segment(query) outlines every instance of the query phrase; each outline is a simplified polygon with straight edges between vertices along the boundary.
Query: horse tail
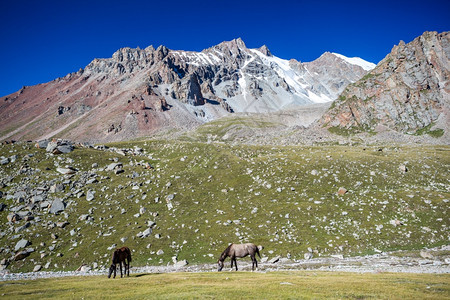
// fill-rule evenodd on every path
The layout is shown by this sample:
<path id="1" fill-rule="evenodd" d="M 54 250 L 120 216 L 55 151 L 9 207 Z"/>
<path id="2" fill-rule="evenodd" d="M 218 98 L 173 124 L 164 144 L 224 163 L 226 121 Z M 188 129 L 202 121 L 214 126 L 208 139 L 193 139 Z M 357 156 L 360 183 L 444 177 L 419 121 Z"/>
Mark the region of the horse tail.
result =
<path id="1" fill-rule="evenodd" d="M 258 247 L 256 245 L 256 252 L 258 255 L 260 259 L 261 259 L 261 258 Z"/>
<path id="2" fill-rule="evenodd" d="M 127 248 L 127 249 L 128 254 L 129 258 L 130 263 L 132 261 L 132 257 L 131 252 L 129 248 Z"/>

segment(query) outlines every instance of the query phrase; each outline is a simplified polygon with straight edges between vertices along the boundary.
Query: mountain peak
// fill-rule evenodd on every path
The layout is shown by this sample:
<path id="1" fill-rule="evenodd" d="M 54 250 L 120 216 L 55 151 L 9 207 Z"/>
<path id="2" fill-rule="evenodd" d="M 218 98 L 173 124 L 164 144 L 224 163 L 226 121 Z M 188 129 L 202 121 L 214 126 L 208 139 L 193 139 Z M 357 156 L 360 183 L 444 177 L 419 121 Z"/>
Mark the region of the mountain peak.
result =
<path id="1" fill-rule="evenodd" d="M 268 56 L 272 56 L 272 54 L 266 45 L 265 45 L 261 46 L 261 47 L 257 49 L 259 51 L 265 55 Z"/>
<path id="2" fill-rule="evenodd" d="M 243 40 L 239 37 L 230 41 L 225 41 L 211 48 L 221 51 L 228 50 L 234 53 L 235 52 L 238 50 L 246 50 L 247 48 Z"/>

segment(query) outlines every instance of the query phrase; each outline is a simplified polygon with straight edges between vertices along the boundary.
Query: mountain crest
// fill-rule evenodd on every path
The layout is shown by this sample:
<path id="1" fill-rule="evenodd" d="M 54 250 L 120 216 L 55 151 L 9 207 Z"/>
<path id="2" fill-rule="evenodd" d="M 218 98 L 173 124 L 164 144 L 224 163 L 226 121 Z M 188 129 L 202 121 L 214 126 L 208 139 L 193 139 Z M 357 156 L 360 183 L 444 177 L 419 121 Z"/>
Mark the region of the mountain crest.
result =
<path id="1" fill-rule="evenodd" d="M 64 137 L 76 140 L 113 141 L 148 135 L 164 128 L 189 128 L 234 112 L 272 112 L 301 105 L 333 101 L 346 85 L 365 75 L 366 71 L 359 66 L 346 63 L 341 59 L 326 59 L 328 55 L 309 63 L 302 63 L 295 60 L 284 60 L 273 55 L 265 45 L 257 49 L 248 49 L 241 37 L 217 45 L 199 52 L 178 50 L 171 50 L 162 45 L 157 48 L 150 46 L 144 49 L 120 48 L 108 59 L 95 59 L 81 71 L 42 85 L 31 87 L 0 101 L 0 125 L 2 129 L 20 119 L 23 129 L 19 132 L 4 130 L 7 134 L 0 138 L 28 136 L 33 138 L 52 137 L 64 132 Z M 16 103 L 21 103 L 21 109 L 17 109 Z M 80 125 L 71 128 L 74 122 Z"/>

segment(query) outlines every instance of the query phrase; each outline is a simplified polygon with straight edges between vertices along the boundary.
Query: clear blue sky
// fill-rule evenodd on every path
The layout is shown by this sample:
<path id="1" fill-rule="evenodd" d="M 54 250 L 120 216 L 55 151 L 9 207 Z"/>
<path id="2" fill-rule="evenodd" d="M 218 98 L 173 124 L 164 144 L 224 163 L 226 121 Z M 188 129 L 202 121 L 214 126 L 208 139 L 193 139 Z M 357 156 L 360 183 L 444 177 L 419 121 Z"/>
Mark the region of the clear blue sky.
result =
<path id="1" fill-rule="evenodd" d="M 22 87 L 50 81 L 84 67 L 95 58 L 108 58 L 120 47 L 142 47 L 164 45 L 171 49 L 178 49 L 199 51 L 226 40 L 241 37 L 249 48 L 255 48 L 266 44 L 274 55 L 286 59 L 294 58 L 301 61 L 312 61 L 326 51 L 335 52 L 351 57 L 355 55 L 377 64 L 400 40 L 408 42 L 428 30 L 443 32 L 450 30 L 450 1 L 429 0 L 425 1 L 384 0 L 372 1 L 290 1 L 284 0 L 264 1 L 214 0 L 208 1 L 192 0 L 178 1 L 164 0 L 160 1 L 112 0 L 107 1 L 65 0 L 50 1 L 46 0 L 0 0 L 0 57 L 2 62 L 0 72 L 0 97 L 16 91 Z"/>

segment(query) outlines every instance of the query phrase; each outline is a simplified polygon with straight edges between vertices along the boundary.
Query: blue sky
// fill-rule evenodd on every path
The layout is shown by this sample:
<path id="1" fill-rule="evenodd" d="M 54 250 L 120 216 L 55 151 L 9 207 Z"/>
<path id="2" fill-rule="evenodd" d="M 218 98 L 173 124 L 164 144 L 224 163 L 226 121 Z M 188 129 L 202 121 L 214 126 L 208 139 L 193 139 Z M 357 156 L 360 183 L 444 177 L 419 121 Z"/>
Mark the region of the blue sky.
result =
<path id="1" fill-rule="evenodd" d="M 263 0 L 255 1 L 218 0 L 212 1 L 189 0 L 183 1 L 141 1 L 131 0 L 123 1 L 69 0 L 47 1 L 0 0 L 0 54 L 2 65 L 0 72 L 0 97 L 14 92 L 22 87 L 50 81 L 84 67 L 95 58 L 108 58 L 120 47 L 142 47 L 164 45 L 171 49 L 178 49 L 199 51 L 226 40 L 241 37 L 249 48 L 256 48 L 266 44 L 274 55 L 286 59 L 294 58 L 301 61 L 312 61 L 326 51 L 335 52 L 351 57 L 356 56 L 376 63 L 386 56 L 395 44 L 402 40 L 409 42 L 427 30 L 444 31 L 450 30 L 450 1 L 429 0 L 425 1 L 383 1 L 288 1 L 284 0 L 268 1 Z"/>

